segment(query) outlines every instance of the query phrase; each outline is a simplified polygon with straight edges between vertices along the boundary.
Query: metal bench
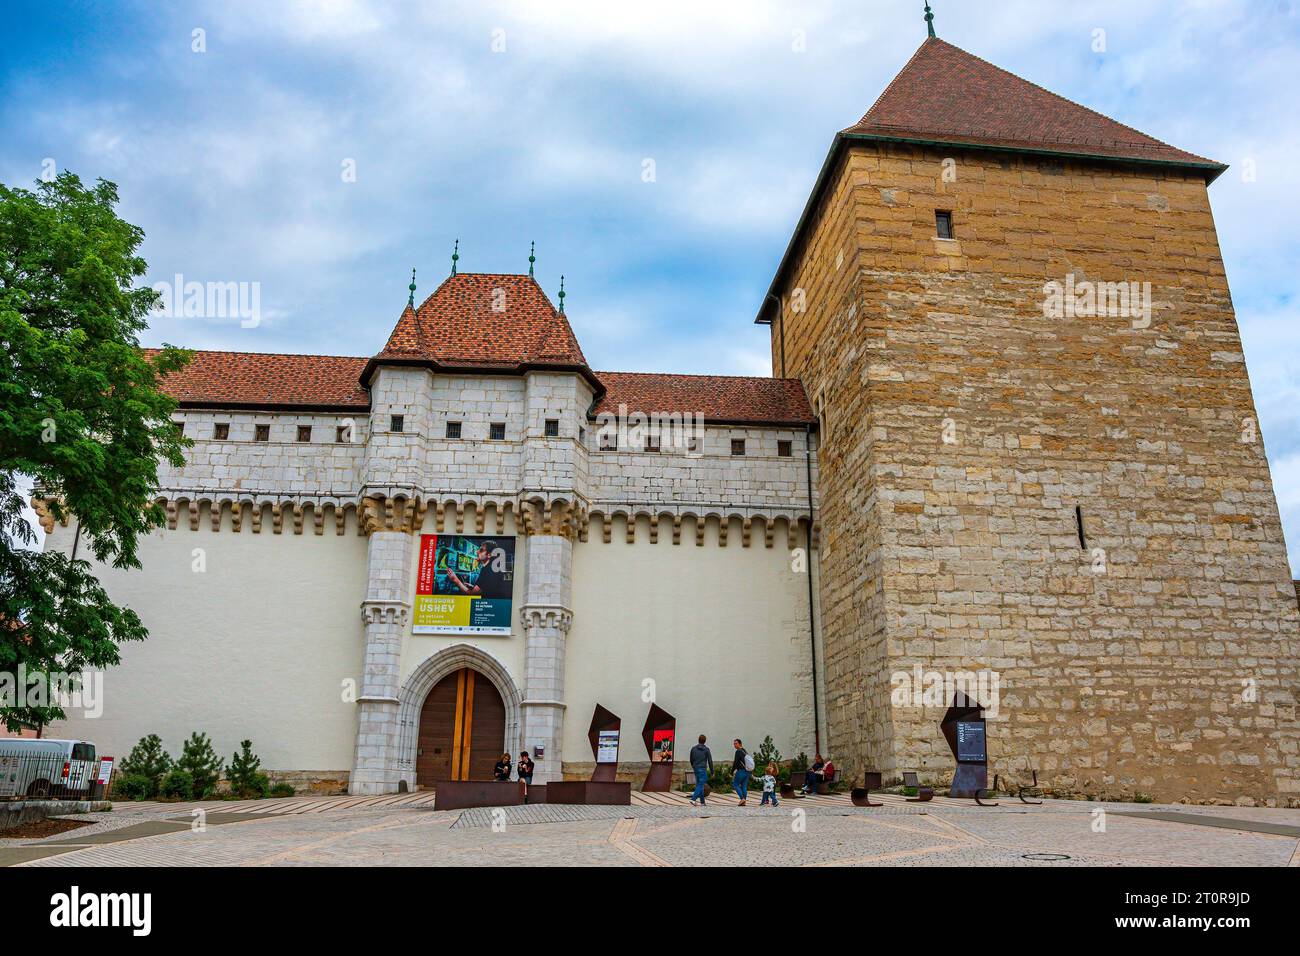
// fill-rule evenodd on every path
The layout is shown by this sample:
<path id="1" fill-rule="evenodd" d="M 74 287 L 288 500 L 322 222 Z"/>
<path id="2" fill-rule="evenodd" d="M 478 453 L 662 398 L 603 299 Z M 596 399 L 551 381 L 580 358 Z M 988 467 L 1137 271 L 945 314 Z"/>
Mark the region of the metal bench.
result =
<path id="1" fill-rule="evenodd" d="M 1032 782 L 1029 786 L 1019 785 L 1016 794 L 1023 804 L 1038 805 L 1042 803 L 1043 791 L 1037 780 L 1037 770 L 1029 767 L 1032 777 Z M 994 789 L 998 790 L 1002 789 L 1000 785 L 1000 776 L 995 773 Z M 1041 799 L 1033 800 L 1025 798 L 1028 793 Z"/>
<path id="2" fill-rule="evenodd" d="M 915 788 L 917 792 L 917 796 L 907 798 L 907 802 L 928 802 L 932 800 L 934 795 L 933 787 L 921 786 L 916 772 L 911 771 L 903 772 L 903 786 L 907 788 Z"/>
<path id="3" fill-rule="evenodd" d="M 851 790 L 850 794 L 852 805 L 860 807 L 882 807 L 883 803 L 871 802 L 870 797 L 870 790 L 874 788 L 879 790 L 882 785 L 882 776 L 881 772 L 868 771 L 864 772 L 864 785 L 860 788 L 856 787 Z"/>

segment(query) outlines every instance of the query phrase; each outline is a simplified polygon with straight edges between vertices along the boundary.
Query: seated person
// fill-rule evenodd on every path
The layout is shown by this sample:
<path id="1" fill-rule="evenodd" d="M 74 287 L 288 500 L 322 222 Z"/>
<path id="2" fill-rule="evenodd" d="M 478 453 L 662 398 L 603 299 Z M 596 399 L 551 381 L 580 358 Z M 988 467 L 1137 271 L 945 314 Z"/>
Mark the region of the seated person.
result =
<path id="1" fill-rule="evenodd" d="M 816 754 L 813 763 L 806 772 L 804 785 L 801 791 L 806 794 L 815 793 L 817 790 L 817 785 L 824 781 L 824 774 L 825 762 L 820 754 Z"/>
<path id="2" fill-rule="evenodd" d="M 508 782 L 510 779 L 512 763 L 509 752 L 503 753 L 501 757 L 494 766 L 494 780 Z"/>

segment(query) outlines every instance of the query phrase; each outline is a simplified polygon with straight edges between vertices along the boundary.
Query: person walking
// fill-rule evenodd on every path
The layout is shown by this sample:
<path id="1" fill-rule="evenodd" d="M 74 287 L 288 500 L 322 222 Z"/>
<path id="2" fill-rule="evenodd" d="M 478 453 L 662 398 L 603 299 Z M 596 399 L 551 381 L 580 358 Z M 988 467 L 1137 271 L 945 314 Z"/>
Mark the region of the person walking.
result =
<path id="1" fill-rule="evenodd" d="M 737 738 L 732 741 L 736 752 L 733 761 L 733 789 L 739 798 L 739 806 L 745 806 L 746 804 L 749 778 L 755 766 L 753 757 L 747 753 L 743 747 L 741 739 Z"/>
<path id="2" fill-rule="evenodd" d="M 705 794 L 707 782 L 713 771 L 713 763 L 710 750 L 706 745 L 706 738 L 705 734 L 699 734 L 698 743 L 690 750 L 689 759 L 695 778 L 695 788 L 690 799 L 691 805 L 705 806 Z"/>
<path id="3" fill-rule="evenodd" d="M 763 789 L 761 805 L 766 806 L 770 802 L 773 807 L 778 806 L 776 789 L 778 769 L 774 763 L 769 763 L 765 769 L 764 775 L 760 778 Z"/>

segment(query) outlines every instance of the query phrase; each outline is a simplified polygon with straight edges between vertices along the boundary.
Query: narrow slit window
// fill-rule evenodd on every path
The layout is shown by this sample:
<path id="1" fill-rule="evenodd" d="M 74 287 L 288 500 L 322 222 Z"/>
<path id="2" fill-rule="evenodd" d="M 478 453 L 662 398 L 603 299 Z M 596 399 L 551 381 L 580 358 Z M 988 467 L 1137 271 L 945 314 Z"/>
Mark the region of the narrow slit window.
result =
<path id="1" fill-rule="evenodd" d="M 1087 543 L 1081 506 L 1076 505 L 1075 510 L 1075 516 L 1076 530 L 1081 551 L 1082 550 L 1087 550 Z"/>
<path id="2" fill-rule="evenodd" d="M 936 210 L 936 227 L 938 239 L 954 239 L 953 222 L 952 212 L 947 210 Z"/>

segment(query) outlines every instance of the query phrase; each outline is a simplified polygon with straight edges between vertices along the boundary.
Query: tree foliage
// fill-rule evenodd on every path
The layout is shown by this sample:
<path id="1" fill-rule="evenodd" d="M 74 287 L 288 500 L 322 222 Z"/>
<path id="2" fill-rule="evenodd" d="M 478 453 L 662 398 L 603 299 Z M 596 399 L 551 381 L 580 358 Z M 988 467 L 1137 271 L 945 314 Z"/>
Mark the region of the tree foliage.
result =
<path id="1" fill-rule="evenodd" d="M 170 419 L 176 403 L 159 388 L 163 377 L 187 363 L 190 354 L 178 349 L 142 350 L 138 340 L 158 293 L 135 285 L 147 270 L 138 250 L 144 233 L 116 216 L 117 188 L 105 180 L 86 188 L 75 174 L 66 172 L 29 190 L 0 185 L 0 672 L 16 673 L 22 664 L 29 678 L 43 681 L 48 673 L 107 667 L 119 662 L 119 644 L 148 637 L 136 613 L 113 604 L 91 571 L 86 555 L 119 568 L 138 568 L 138 538 L 165 521 L 164 511 L 154 503 L 159 462 L 182 466 L 185 440 Z M 34 551 L 35 535 L 24 519 L 20 475 L 34 480 L 54 519 L 75 522 L 71 553 Z M 56 699 L 35 707 L 0 699 L 0 716 L 11 729 L 64 717 Z"/>

